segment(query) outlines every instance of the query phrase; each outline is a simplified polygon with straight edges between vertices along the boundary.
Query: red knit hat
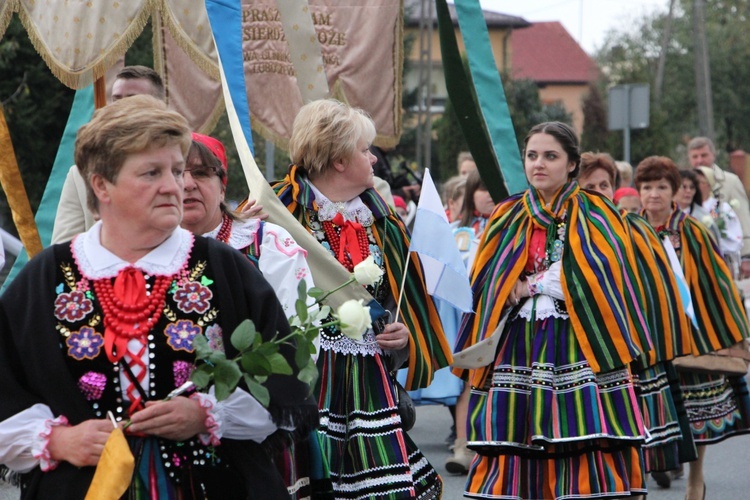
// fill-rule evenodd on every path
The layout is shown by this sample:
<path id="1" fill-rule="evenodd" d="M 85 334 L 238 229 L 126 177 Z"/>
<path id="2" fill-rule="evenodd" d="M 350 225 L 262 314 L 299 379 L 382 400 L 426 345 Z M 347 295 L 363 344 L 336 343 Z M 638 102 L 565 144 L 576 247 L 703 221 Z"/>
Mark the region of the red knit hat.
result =
<path id="1" fill-rule="evenodd" d="M 202 144 L 208 148 L 220 161 L 223 169 L 227 174 L 228 166 L 225 148 L 221 141 L 212 137 L 194 132 L 192 134 L 192 139 Z M 227 180 L 227 175 L 225 175 L 223 181 L 226 186 Z"/>

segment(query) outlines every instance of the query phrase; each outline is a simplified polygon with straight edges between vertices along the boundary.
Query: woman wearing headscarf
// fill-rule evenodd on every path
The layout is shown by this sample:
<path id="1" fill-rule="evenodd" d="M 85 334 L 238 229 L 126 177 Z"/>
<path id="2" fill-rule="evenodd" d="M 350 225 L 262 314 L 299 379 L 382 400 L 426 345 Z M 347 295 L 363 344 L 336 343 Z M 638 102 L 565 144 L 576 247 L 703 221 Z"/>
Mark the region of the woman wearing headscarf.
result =
<path id="1" fill-rule="evenodd" d="M 367 289 L 377 303 L 391 313 L 376 318 L 360 342 L 346 337 L 338 327 L 321 330 L 321 351 L 317 362 L 320 370 L 319 386 L 316 390 L 321 418 L 320 432 L 324 456 L 328 459 L 335 495 L 341 498 L 439 498 L 442 490 L 441 479 L 404 430 L 398 411 L 396 387 L 390 373 L 408 359 L 407 389 L 424 387 L 431 381 L 434 371 L 450 363 L 450 353 L 434 303 L 426 291 L 420 262 L 416 254 L 408 252 L 409 235 L 402 221 L 373 188 L 373 165 L 375 158 L 368 149 L 376 133 L 372 120 L 362 111 L 330 99 L 312 102 L 302 107 L 294 121 L 289 147 L 292 165 L 285 179 L 274 186 L 279 198 L 305 229 L 348 270 L 370 256 L 386 273 Z M 405 289 L 400 307 L 396 304 L 403 281 Z M 391 316 L 399 309 L 400 317 Z"/>
<path id="2" fill-rule="evenodd" d="M 305 434 L 315 427 L 318 415 L 308 387 L 295 375 L 271 375 L 265 383 L 271 398 L 266 409 L 240 385 L 225 401 L 217 401 L 212 392 L 172 395 L 188 381 L 196 361 L 194 338 L 201 333 L 229 358 L 237 355 L 229 336 L 242 320 L 252 319 L 262 340 L 289 333 L 289 326 L 273 290 L 248 260 L 227 246 L 181 229 L 184 159 L 191 142 L 187 120 L 150 96 L 133 96 L 100 109 L 78 133 L 74 158 L 86 182 L 89 208 L 99 213 L 102 220 L 70 242 L 52 246 L 28 263 L 0 300 L 0 435 L 0 461 L 21 474 L 23 498 L 84 498 L 114 424 L 107 415 L 121 424 L 130 419 L 126 432 L 136 468 L 124 495 L 136 498 L 249 498 L 264 490 L 264 498 L 288 498 L 286 488 L 266 451 L 283 445 L 278 432 L 281 427 Z M 294 346 L 285 344 L 279 352 L 294 366 Z"/>
<path id="3" fill-rule="evenodd" d="M 641 451 L 644 430 L 628 366 L 642 352 L 650 349 L 647 326 L 639 311 L 637 266 L 626 226 L 615 207 L 601 197 L 583 192 L 575 181 L 580 157 L 575 131 L 563 123 L 551 122 L 534 126 L 526 137 L 524 152 L 525 171 L 531 187 L 523 193 L 512 196 L 498 205 L 489 221 L 475 259 L 472 275 L 476 315 L 466 315 L 457 350 L 482 342 L 498 327 L 501 332 L 491 364 L 469 373 L 472 391 L 469 407 L 469 447 L 478 452 L 469 472 L 466 495 L 472 498 L 596 498 L 642 494 L 646 491 Z"/>

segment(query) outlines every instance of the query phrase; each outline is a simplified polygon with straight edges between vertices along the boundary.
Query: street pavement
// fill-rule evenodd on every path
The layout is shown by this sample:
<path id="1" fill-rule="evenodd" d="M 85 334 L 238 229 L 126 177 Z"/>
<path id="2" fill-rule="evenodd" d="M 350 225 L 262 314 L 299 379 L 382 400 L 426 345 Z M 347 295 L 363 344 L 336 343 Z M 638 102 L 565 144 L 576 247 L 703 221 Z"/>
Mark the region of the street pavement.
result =
<path id="1" fill-rule="evenodd" d="M 732 438 L 718 444 L 708 447 L 705 468 L 707 491 L 706 499 L 729 500 L 740 500 L 750 498 L 750 434 Z M 450 430 L 451 418 L 447 408 L 440 406 L 422 406 L 417 408 L 417 422 L 409 434 L 444 479 L 444 500 L 462 499 L 466 476 L 448 474 L 443 463 L 449 455 L 445 442 Z M 684 500 L 687 479 L 683 478 L 672 482 L 671 489 L 662 489 L 650 478 L 648 482 L 649 491 L 648 500 Z M 0 500 L 10 500 L 19 498 L 18 490 L 4 485 L 0 485 Z"/>
<path id="2" fill-rule="evenodd" d="M 705 474 L 707 489 L 706 500 L 741 500 L 750 499 L 750 434 L 731 438 L 723 442 L 707 447 Z M 440 406 L 422 406 L 417 408 L 417 422 L 409 434 L 444 479 L 444 500 L 462 499 L 466 477 L 448 474 L 444 466 L 445 459 L 450 455 L 445 444 L 445 439 L 450 432 L 451 418 L 447 408 Z M 673 481 L 669 489 L 660 488 L 650 477 L 648 481 L 648 500 L 684 500 L 687 481 L 687 465 L 684 478 Z"/>

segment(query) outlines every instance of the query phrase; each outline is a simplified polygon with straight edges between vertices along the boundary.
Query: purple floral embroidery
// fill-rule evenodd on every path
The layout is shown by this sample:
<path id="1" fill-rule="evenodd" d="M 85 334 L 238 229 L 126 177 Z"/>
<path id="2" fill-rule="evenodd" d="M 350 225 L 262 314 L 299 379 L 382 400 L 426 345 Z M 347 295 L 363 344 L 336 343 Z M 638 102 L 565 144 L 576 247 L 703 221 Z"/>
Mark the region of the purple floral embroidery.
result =
<path id="1" fill-rule="evenodd" d="M 82 291 L 77 290 L 69 293 L 61 293 L 56 299 L 54 304 L 55 308 L 54 314 L 57 319 L 72 322 L 80 321 L 82 319 L 93 310 L 92 302 L 85 295 Z"/>
<path id="2" fill-rule="evenodd" d="M 210 326 L 206 330 L 205 335 L 208 341 L 209 347 L 214 350 L 222 352 L 225 352 L 223 340 L 223 332 L 219 324 L 215 324 Z"/>
<path id="3" fill-rule="evenodd" d="M 189 352 L 194 352 L 193 340 L 195 336 L 202 333 L 201 327 L 189 320 L 181 320 L 175 323 L 170 323 L 166 328 L 165 332 L 168 344 L 175 350 L 183 350 Z"/>
<path id="4" fill-rule="evenodd" d="M 83 327 L 80 331 L 72 332 L 66 341 L 68 348 L 68 355 L 79 361 L 85 359 L 92 359 L 99 355 L 102 346 L 104 342 L 103 336 L 89 327 Z"/>
<path id="5" fill-rule="evenodd" d="M 203 313 L 207 311 L 210 305 L 209 302 L 213 295 L 210 289 L 197 282 L 188 282 L 183 285 L 175 292 L 174 297 L 179 309 L 186 313 L 192 312 Z"/>
<path id="6" fill-rule="evenodd" d="M 99 373 L 91 371 L 86 373 L 79 379 L 78 386 L 81 391 L 88 401 L 96 401 L 100 399 L 106 385 L 106 375 Z"/>
<path id="7" fill-rule="evenodd" d="M 185 383 L 189 378 L 191 374 L 193 366 L 190 362 L 179 360 L 173 363 L 173 370 L 175 387 L 178 387 Z"/>

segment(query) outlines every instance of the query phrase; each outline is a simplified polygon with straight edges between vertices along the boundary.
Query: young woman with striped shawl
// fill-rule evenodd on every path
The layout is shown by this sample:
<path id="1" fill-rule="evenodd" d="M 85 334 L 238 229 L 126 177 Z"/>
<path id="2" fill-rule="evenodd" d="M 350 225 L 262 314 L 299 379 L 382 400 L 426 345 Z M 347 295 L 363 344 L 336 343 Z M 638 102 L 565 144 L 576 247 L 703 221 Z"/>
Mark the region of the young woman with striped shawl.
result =
<path id="1" fill-rule="evenodd" d="M 442 490 L 441 478 L 404 431 L 397 409 L 396 388 L 390 374 L 408 357 L 409 374 L 406 389 L 425 387 L 431 380 L 433 371 L 450 363 L 450 353 L 433 300 L 426 292 L 420 263 L 416 255 L 408 252 L 409 236 L 402 221 L 373 188 L 373 157 L 368 148 L 375 135 L 374 123 L 363 112 L 331 99 L 312 102 L 302 107 L 294 122 L 289 148 L 293 163 L 285 180 L 273 186 L 279 198 L 306 229 L 349 270 L 370 255 L 386 273 L 367 289 L 386 310 L 394 312 L 407 258 L 411 258 L 399 318 L 379 317 L 359 341 L 348 338 L 337 328 L 322 329 L 318 362 L 320 373 L 317 391 L 321 424 L 319 431 L 324 456 L 328 459 L 336 498 L 377 498 L 388 499 L 439 498 Z"/>
<path id="2" fill-rule="evenodd" d="M 737 343 L 750 336 L 750 326 L 741 299 L 727 267 L 719 252 L 717 243 L 699 222 L 676 207 L 672 201 L 681 181 L 678 168 L 670 158 L 653 156 L 642 161 L 636 169 L 635 182 L 643 203 L 643 215 L 654 228 L 661 238 L 668 238 L 678 255 L 690 292 L 698 329 L 693 329 L 688 351 L 695 355 L 706 354 Z M 750 430 L 750 402 L 744 378 L 681 372 L 680 379 L 694 439 L 698 447 L 698 461 L 691 464 L 686 499 L 699 499 L 705 497 L 705 486 L 702 467 L 705 454 L 705 446 Z"/>
<path id="3" fill-rule="evenodd" d="M 553 122 L 534 126 L 525 140 L 524 161 L 531 188 L 500 203 L 489 221 L 472 270 L 475 315 L 466 315 L 459 340 L 459 350 L 472 345 L 489 336 L 505 316 L 506 320 L 493 362 L 487 367 L 470 372 L 472 392 L 469 410 L 469 446 L 478 452 L 468 475 L 466 496 L 473 498 L 597 498 L 646 493 L 641 451 L 644 429 L 628 366 L 642 351 L 650 349 L 646 322 L 636 307 L 640 302 L 637 266 L 627 227 L 609 201 L 582 191 L 574 180 L 580 159 L 575 132 L 565 124 Z"/>
<path id="4" fill-rule="evenodd" d="M 673 366 L 667 362 L 677 356 L 690 354 L 690 322 L 679 299 L 680 295 L 667 252 L 655 231 L 640 215 L 621 210 L 622 217 L 628 225 L 633 243 L 645 299 L 643 306 L 648 322 L 654 349 L 646 355 L 639 357 L 632 366 L 636 381 L 636 389 L 644 419 L 650 438 L 643 446 L 646 468 L 661 487 L 670 487 L 671 478 L 667 471 L 678 469 L 683 462 L 695 460 L 697 456 L 686 412 L 678 375 Z M 607 153 L 582 153 L 578 182 L 581 188 L 612 200 L 617 168 L 614 160 Z"/>

